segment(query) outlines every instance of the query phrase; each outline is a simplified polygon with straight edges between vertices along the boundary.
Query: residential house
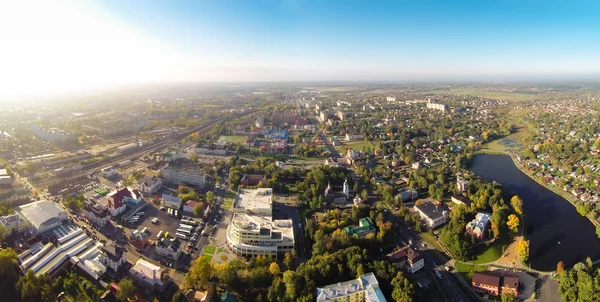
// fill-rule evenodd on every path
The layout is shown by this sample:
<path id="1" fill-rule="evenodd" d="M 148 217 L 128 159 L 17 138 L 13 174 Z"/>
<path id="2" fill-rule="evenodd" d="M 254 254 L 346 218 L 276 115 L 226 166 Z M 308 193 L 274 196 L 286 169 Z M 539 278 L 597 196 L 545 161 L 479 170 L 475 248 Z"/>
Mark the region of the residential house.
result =
<path id="1" fill-rule="evenodd" d="M 150 194 L 154 193 L 159 189 L 162 184 L 162 180 L 159 178 L 155 176 L 150 177 L 148 176 L 143 177 L 138 184 L 138 188 L 142 193 L 146 194 Z"/>
<path id="2" fill-rule="evenodd" d="M 414 206 L 414 210 L 416 210 L 424 221 L 428 227 L 433 228 L 437 227 L 446 223 L 449 217 L 447 209 L 442 205 L 432 200 L 429 200 Z"/>
<path id="3" fill-rule="evenodd" d="M 358 237 L 364 237 L 369 234 L 375 233 L 376 229 L 369 217 L 363 218 L 359 220 L 359 226 L 357 227 L 345 227 L 344 230 L 349 236 L 353 236 L 355 235 Z"/>
<path id="4" fill-rule="evenodd" d="M 501 272 L 491 272 L 488 271 L 484 272 L 477 272 L 473 274 L 472 281 L 472 287 L 474 291 L 494 296 L 498 296 L 503 293 L 507 293 L 512 294 L 516 296 L 518 295 L 519 277 L 516 275 L 500 273 Z"/>
<path id="5" fill-rule="evenodd" d="M 131 189 L 127 187 L 120 190 L 110 193 L 101 201 L 108 210 L 113 217 L 121 214 L 125 212 L 126 208 L 126 203 L 136 204 L 142 200 L 142 195 L 140 191 Z"/>
<path id="6" fill-rule="evenodd" d="M 406 268 L 410 273 L 414 273 L 424 267 L 424 258 L 422 254 L 418 251 L 410 246 L 407 246 L 403 248 L 393 252 L 387 255 L 387 259 L 391 262 L 395 264 L 397 268 Z"/>
<path id="7" fill-rule="evenodd" d="M 265 186 L 267 182 L 267 180 L 266 175 L 258 174 L 244 174 L 240 180 L 240 184 L 246 186 L 255 186 L 259 184 L 262 181 Z"/>
<path id="8" fill-rule="evenodd" d="M 149 234 L 136 229 L 132 231 L 130 235 L 129 240 L 132 244 L 138 248 L 141 248 L 149 244 Z"/>
<path id="9" fill-rule="evenodd" d="M 143 288 L 159 292 L 163 292 L 167 283 L 166 275 L 162 273 L 162 269 L 160 267 L 140 258 L 135 264 L 129 271 L 129 276 L 133 279 L 134 283 Z"/>
<path id="10" fill-rule="evenodd" d="M 111 214 L 103 205 L 97 203 L 93 204 L 85 203 L 83 207 L 83 211 L 84 215 L 88 221 L 97 226 L 102 227 L 110 220 Z"/>
<path id="11" fill-rule="evenodd" d="M 474 237 L 477 241 L 481 241 L 486 239 L 486 235 L 491 223 L 491 214 L 481 212 L 477 213 L 475 219 L 474 219 L 466 225 L 466 231 Z"/>
<path id="12" fill-rule="evenodd" d="M 14 232 L 21 233 L 25 232 L 28 227 L 28 221 L 21 216 L 17 211 L 15 213 L 8 215 L 0 217 L 0 223 L 4 228 L 5 231 L 4 236 L 10 236 Z"/>
<path id="13" fill-rule="evenodd" d="M 100 247 L 100 260 L 106 267 L 111 268 L 113 272 L 117 272 L 121 266 L 127 262 L 126 255 L 126 250 L 121 246 L 113 243 Z"/>
<path id="14" fill-rule="evenodd" d="M 156 247 L 156 253 L 164 257 L 169 258 L 173 260 L 177 260 L 181 254 L 182 250 L 182 246 L 181 241 L 177 238 L 163 238 L 157 242 Z"/>

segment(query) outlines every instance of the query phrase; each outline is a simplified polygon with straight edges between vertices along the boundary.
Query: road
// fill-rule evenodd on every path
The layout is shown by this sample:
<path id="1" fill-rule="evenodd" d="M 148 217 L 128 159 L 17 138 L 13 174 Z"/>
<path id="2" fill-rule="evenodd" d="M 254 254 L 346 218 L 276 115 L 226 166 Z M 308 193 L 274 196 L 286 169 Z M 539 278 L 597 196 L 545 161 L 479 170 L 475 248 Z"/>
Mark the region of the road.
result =
<path id="1" fill-rule="evenodd" d="M 462 278 L 455 270 L 452 272 L 448 272 L 445 268 L 448 261 L 437 250 L 428 247 L 426 243 L 423 242 L 420 236 L 404 226 L 399 217 L 388 212 L 387 218 L 392 222 L 394 232 L 405 242 L 412 242 L 413 245 L 419 247 L 425 259 L 425 269 L 430 270 L 433 274 L 433 278 L 438 278 L 438 279 L 444 298 L 449 301 L 477 301 L 481 299 L 473 293 L 470 289 L 465 289 L 465 285 L 457 278 Z M 441 280 L 436 276 L 435 271 L 440 271 L 442 278 Z"/>

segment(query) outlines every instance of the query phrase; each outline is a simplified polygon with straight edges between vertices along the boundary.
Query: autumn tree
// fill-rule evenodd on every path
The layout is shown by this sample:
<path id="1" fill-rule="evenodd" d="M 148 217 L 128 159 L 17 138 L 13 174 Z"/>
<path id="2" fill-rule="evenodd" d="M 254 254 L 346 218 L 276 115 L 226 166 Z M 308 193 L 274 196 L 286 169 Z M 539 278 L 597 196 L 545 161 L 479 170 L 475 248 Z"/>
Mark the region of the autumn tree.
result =
<path id="1" fill-rule="evenodd" d="M 516 195 L 511 198 L 511 204 L 513 208 L 517 214 L 522 215 L 523 213 L 522 205 L 523 207 L 523 201 Z"/>
<path id="2" fill-rule="evenodd" d="M 511 213 L 508 217 L 507 225 L 510 230 L 514 233 L 517 233 L 519 228 L 520 223 L 519 219 L 516 215 L 512 214 Z"/>
<path id="3" fill-rule="evenodd" d="M 275 276 L 279 275 L 280 271 L 280 267 L 279 266 L 276 262 L 272 262 L 269 267 L 269 271 L 271 275 Z"/>
<path id="4" fill-rule="evenodd" d="M 119 289 L 119 293 L 118 291 L 117 298 L 121 301 L 127 301 L 132 300 L 135 296 L 135 287 L 131 279 L 123 279 L 118 283 Z"/>
<path id="5" fill-rule="evenodd" d="M 558 274 L 560 274 L 564 272 L 565 270 L 563 261 L 559 261 L 557 264 L 557 270 L 556 270 Z"/>
<path id="6" fill-rule="evenodd" d="M 517 252 L 522 262 L 526 262 L 528 260 L 528 256 L 529 244 L 527 241 L 523 239 L 519 239 L 516 244 Z"/>
<path id="7" fill-rule="evenodd" d="M 514 294 L 510 293 L 502 293 L 501 297 L 501 301 L 504 302 L 518 302 L 519 300 Z"/>

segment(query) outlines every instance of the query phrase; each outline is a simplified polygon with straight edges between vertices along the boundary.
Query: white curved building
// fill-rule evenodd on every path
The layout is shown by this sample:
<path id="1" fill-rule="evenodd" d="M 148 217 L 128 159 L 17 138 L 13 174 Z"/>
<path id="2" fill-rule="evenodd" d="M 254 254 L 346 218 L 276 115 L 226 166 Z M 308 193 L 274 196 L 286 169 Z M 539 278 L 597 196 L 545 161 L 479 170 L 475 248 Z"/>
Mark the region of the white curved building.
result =
<path id="1" fill-rule="evenodd" d="M 293 223 L 291 219 L 277 220 L 272 219 L 272 189 L 262 189 L 250 190 L 246 189 L 239 192 L 236 201 L 234 210 L 235 212 L 227 230 L 227 242 L 232 251 L 237 254 L 243 256 L 270 255 L 275 256 L 294 250 L 294 242 Z"/>

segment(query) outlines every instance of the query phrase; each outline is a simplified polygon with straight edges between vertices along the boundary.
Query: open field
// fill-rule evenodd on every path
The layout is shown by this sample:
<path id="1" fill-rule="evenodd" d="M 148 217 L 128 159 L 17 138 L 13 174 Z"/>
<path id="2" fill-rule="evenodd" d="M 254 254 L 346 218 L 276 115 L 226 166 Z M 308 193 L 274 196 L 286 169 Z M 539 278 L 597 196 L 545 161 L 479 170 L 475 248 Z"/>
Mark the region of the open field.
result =
<path id="1" fill-rule="evenodd" d="M 466 89 L 451 89 L 447 90 L 440 90 L 426 91 L 421 93 L 428 94 L 451 94 L 466 95 L 482 97 L 492 99 L 496 99 L 506 101 L 518 101 L 531 100 L 536 98 L 538 96 L 531 94 L 515 93 L 505 92 L 489 91 Z"/>
<path id="2" fill-rule="evenodd" d="M 362 150 L 367 147 L 372 147 L 373 149 L 374 145 L 370 142 L 366 141 L 357 141 L 353 142 L 347 142 L 340 146 L 336 146 L 335 148 L 341 153 L 343 153 L 345 147 L 346 148 L 347 148 L 355 150 Z"/>
<path id="3" fill-rule="evenodd" d="M 510 118 L 507 120 L 515 125 L 515 131 L 509 135 L 503 138 L 495 140 L 483 145 L 482 149 L 485 151 L 489 151 L 493 153 L 498 153 L 506 151 L 517 151 L 522 149 L 527 146 L 526 140 L 535 130 L 528 124 L 523 121 L 520 117 L 511 115 L 506 115 Z"/>
<path id="4" fill-rule="evenodd" d="M 440 252 L 443 256 L 446 256 L 445 252 L 436 239 L 429 233 L 424 232 L 426 233 L 421 233 L 419 234 L 424 241 L 430 246 L 434 248 Z"/>
<path id="5" fill-rule="evenodd" d="M 224 139 L 228 142 L 233 143 L 245 143 L 246 137 L 247 136 L 241 135 L 228 135 L 224 136 L 219 137 L 223 139 Z"/>
<path id="6" fill-rule="evenodd" d="M 479 254 L 473 261 L 469 261 L 469 263 L 479 264 L 483 264 L 492 262 L 498 260 L 503 254 L 503 253 L 510 244 L 512 239 L 508 236 L 503 236 L 494 241 L 494 242 L 485 248 L 482 253 Z"/>

